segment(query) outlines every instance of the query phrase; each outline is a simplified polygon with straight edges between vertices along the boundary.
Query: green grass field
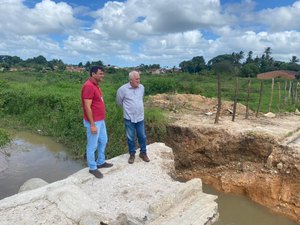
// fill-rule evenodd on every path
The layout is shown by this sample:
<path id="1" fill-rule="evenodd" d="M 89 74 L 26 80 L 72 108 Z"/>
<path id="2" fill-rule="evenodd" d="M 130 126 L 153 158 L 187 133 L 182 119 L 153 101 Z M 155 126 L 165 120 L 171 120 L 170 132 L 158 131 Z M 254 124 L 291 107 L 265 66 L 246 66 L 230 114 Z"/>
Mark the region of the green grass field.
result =
<path id="1" fill-rule="evenodd" d="M 81 86 L 88 77 L 88 73 L 56 73 L 9 72 L 5 73 L 0 73 L 0 124 L 2 128 L 7 127 L 20 129 L 20 127 L 34 131 L 40 130 L 40 133 L 51 136 L 68 146 L 73 156 L 77 157 L 81 157 L 85 149 L 85 130 L 82 124 L 82 114 L 80 96 Z M 156 75 L 142 74 L 141 79 L 145 87 L 146 95 L 154 95 L 160 93 L 184 93 L 197 94 L 209 97 L 217 97 L 217 76 L 206 72 L 202 74 L 191 74 L 185 73 Z M 122 109 L 116 105 L 115 101 L 116 91 L 120 86 L 128 81 L 127 75 L 125 72 L 116 74 L 106 74 L 104 78 L 104 82 L 100 85 L 104 95 L 107 113 L 106 123 L 108 132 L 109 140 L 107 151 L 108 158 L 114 157 L 127 151 L 122 114 Z M 299 102 L 295 96 L 288 98 L 289 81 L 277 79 L 275 81 L 271 110 L 276 113 L 283 110 L 292 111 L 296 108 L 300 108 Z M 147 134 L 149 141 L 164 141 L 166 120 L 164 113 L 161 109 L 151 109 L 147 108 L 145 113 L 146 117 Z M 222 75 L 221 80 L 222 100 L 233 100 L 235 96 L 236 78 L 228 75 Z M 251 92 L 249 100 L 249 105 L 252 110 L 256 111 L 258 106 L 261 81 L 251 77 Z M 261 111 L 267 112 L 270 105 L 271 87 L 271 80 L 265 80 L 262 98 Z M 247 100 L 248 78 L 238 78 L 239 88 L 238 102 L 245 104 Z M 10 138 L 4 138 L 0 129 L 0 144 L 6 142 Z M 280 92 L 278 88 L 278 81 L 280 84 Z M 284 99 L 286 99 L 286 105 L 284 108 Z"/>

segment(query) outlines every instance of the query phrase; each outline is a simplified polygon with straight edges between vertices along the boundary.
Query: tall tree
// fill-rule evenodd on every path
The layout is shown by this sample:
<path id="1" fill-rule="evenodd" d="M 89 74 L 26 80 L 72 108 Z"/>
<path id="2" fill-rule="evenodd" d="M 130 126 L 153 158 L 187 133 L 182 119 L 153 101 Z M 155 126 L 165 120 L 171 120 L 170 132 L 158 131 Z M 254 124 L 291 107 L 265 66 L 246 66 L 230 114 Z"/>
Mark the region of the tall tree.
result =
<path id="1" fill-rule="evenodd" d="M 267 47 L 266 49 L 265 47 L 264 56 L 265 54 L 265 59 L 268 60 L 273 60 L 271 57 L 271 52 L 272 54 L 271 49 L 271 47 Z"/>
<path id="2" fill-rule="evenodd" d="M 39 56 L 31 58 L 26 60 L 28 63 L 38 64 L 40 65 L 44 65 L 46 66 L 48 62 L 46 58 L 44 56 L 40 55 Z"/>
<path id="3" fill-rule="evenodd" d="M 253 51 L 249 51 L 245 62 L 247 64 L 248 63 L 252 63 L 254 61 L 253 58 Z"/>
<path id="4" fill-rule="evenodd" d="M 260 68 L 261 72 L 265 72 L 269 71 L 274 70 L 274 61 L 272 57 L 271 56 L 271 47 L 267 47 L 267 49 L 266 47 L 264 53 L 261 58 L 261 63 Z"/>
<path id="5" fill-rule="evenodd" d="M 240 65 L 240 61 L 244 58 L 244 53 L 245 52 L 241 51 L 238 53 L 233 52 L 232 55 L 233 64 L 237 66 L 238 66 Z"/>
<path id="6" fill-rule="evenodd" d="M 232 64 L 233 62 L 233 58 L 232 54 L 222 54 L 224 55 L 219 55 L 209 60 L 207 64 L 209 67 L 213 67 L 213 65 L 221 62 L 226 61 Z"/>
<path id="7" fill-rule="evenodd" d="M 180 62 L 179 66 L 183 72 L 196 73 L 200 72 L 201 70 L 206 69 L 206 66 L 205 61 L 203 56 L 195 56 L 197 57 L 193 57 L 192 60 Z"/>
<path id="8" fill-rule="evenodd" d="M 254 63 L 246 63 L 248 64 L 244 64 L 241 69 L 241 76 L 246 77 L 256 77 L 256 76 L 259 72 L 260 71 L 258 66 Z"/>
<path id="9" fill-rule="evenodd" d="M 194 69 L 194 73 L 200 72 L 202 70 L 206 68 L 205 60 L 204 60 L 203 56 L 195 56 L 197 57 L 193 57 L 192 60 L 192 65 Z"/>
<path id="10" fill-rule="evenodd" d="M 292 56 L 292 60 L 291 58 L 290 63 L 298 63 L 299 62 L 299 58 L 296 57 L 298 56 Z"/>

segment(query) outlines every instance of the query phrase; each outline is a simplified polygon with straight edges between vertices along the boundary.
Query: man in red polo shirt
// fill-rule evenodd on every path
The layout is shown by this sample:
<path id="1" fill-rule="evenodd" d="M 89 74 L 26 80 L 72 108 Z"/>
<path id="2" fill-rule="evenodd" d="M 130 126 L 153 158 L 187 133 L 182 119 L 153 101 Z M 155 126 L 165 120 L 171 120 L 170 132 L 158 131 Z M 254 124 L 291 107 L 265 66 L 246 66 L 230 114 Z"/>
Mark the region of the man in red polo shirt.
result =
<path id="1" fill-rule="evenodd" d="M 102 93 L 100 88 L 98 84 L 103 81 L 104 73 L 104 68 L 97 66 L 93 66 L 90 71 L 90 77 L 84 84 L 82 88 L 81 95 L 82 106 L 84 119 L 83 122 L 86 129 L 87 138 L 86 155 L 87 159 L 87 163 L 89 167 L 89 172 L 97 178 L 102 178 L 103 174 L 97 169 L 101 168 L 106 168 L 111 167 L 114 165 L 105 161 L 105 150 L 107 142 L 107 134 L 105 122 L 105 116 L 106 112 Z M 98 156 L 96 161 L 95 159 L 95 151 L 98 150 Z"/>

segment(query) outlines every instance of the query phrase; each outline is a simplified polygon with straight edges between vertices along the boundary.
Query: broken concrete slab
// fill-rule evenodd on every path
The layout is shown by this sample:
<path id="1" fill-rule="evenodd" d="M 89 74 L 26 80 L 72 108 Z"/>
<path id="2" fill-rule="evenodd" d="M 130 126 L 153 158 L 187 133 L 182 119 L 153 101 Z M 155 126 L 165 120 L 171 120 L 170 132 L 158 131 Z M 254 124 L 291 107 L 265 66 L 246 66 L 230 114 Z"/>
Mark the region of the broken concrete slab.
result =
<path id="1" fill-rule="evenodd" d="M 25 191 L 0 201 L 0 220 L 2 225 L 19 224 L 99 224 L 148 224 L 154 225 L 159 224 L 169 225 L 174 224 L 195 224 L 199 225 L 213 223 L 218 217 L 218 209 L 215 196 L 202 193 L 202 184 L 200 179 L 194 179 L 185 183 L 173 180 L 174 164 L 172 149 L 161 143 L 155 143 L 148 146 L 148 154 L 151 160 L 148 164 L 137 157 L 133 165 L 127 163 L 128 154 L 121 155 L 108 161 L 115 164 L 110 168 L 100 169 L 104 175 L 104 179 L 98 179 L 88 173 L 88 168 L 81 170 L 65 179 L 31 190 Z"/>

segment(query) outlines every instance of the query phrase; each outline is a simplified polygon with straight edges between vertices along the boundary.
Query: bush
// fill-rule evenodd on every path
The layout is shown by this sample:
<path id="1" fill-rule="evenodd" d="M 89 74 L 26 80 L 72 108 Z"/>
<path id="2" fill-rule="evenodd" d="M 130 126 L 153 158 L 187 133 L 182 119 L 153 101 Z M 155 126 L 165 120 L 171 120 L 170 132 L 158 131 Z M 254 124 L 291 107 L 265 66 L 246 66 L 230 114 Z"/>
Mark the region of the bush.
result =
<path id="1" fill-rule="evenodd" d="M 88 73 L 33 73 L 26 72 L 22 73 L 0 73 L 0 115 L 9 116 L 9 120 L 21 121 L 28 128 L 35 130 L 41 130 L 43 134 L 52 136 L 69 147 L 73 155 L 80 157 L 85 150 L 86 141 L 85 130 L 83 123 L 80 95 L 81 88 L 84 81 L 89 77 Z M 216 76 L 208 71 L 204 73 L 196 74 L 189 74 L 185 73 L 157 75 L 142 74 L 142 82 L 145 87 L 146 95 L 152 95 L 160 93 L 176 93 L 199 94 L 209 97 L 216 97 L 217 91 Z M 128 81 L 128 75 L 125 70 L 117 74 L 106 74 L 104 81 L 100 85 L 103 92 L 107 112 L 106 123 L 109 141 L 108 140 L 107 151 L 108 158 L 127 152 L 126 138 L 124 129 L 122 109 L 116 105 L 115 99 L 117 90 L 120 86 Z M 165 128 L 167 121 L 161 109 L 145 108 L 145 121 L 147 132 L 148 142 L 157 141 L 164 141 L 166 132 Z M 221 77 L 222 96 L 222 100 L 233 100 L 234 98 L 236 77 L 228 75 Z M 250 108 L 255 111 L 258 105 L 260 81 L 252 78 L 251 84 Z M 247 97 L 247 78 L 239 78 L 239 92 L 238 101 L 245 104 Z M 261 108 L 262 111 L 267 111 L 270 97 L 270 80 L 264 82 L 263 101 Z M 278 90 L 275 89 L 272 110 L 276 112 L 276 105 L 278 101 Z M 294 111 L 297 106 L 299 110 L 299 102 L 295 104 L 288 103 L 286 110 Z"/>
<path id="2" fill-rule="evenodd" d="M 9 133 L 4 130 L 0 128 L 0 147 L 8 143 L 11 139 Z"/>

